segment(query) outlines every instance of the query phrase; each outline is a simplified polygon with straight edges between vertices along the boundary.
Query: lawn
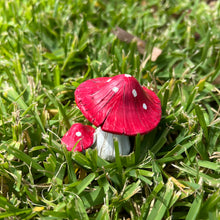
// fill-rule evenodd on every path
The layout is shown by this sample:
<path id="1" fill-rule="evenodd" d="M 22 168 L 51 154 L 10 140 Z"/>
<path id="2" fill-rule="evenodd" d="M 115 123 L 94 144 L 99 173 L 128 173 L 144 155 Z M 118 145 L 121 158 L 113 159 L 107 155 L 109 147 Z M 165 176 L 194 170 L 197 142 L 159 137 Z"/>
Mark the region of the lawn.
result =
<path id="1" fill-rule="evenodd" d="M 160 0 L 141 1 L 129 0 L 125 1 L 117 0 L 108 1 L 92 0 L 38 0 L 11 0 L 0 2 L 0 219 L 40 219 L 44 220 L 53 219 L 136 219 L 140 220 L 203 219 L 220 220 L 220 59 L 220 1 Z M 109 162 L 99 157 L 95 148 L 86 150 L 85 153 L 67 151 L 61 140 L 72 124 L 77 123 L 90 124 L 75 104 L 74 91 L 81 83 L 89 79 L 106 76 L 114 76 L 120 74 L 129 74 L 135 77 L 140 83 L 156 93 L 161 101 L 162 117 L 158 127 L 146 135 L 136 135 L 132 153 L 126 156 L 116 155 L 115 161 Z"/>

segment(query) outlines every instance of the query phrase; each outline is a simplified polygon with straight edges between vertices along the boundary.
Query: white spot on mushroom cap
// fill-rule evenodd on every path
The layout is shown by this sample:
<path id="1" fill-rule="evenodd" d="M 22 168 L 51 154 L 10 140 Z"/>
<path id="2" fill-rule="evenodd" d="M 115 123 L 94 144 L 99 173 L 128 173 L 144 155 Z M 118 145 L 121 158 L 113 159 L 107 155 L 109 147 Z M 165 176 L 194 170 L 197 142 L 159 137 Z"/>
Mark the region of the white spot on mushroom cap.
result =
<path id="1" fill-rule="evenodd" d="M 147 106 L 144 102 L 143 104 L 143 108 L 146 110 L 147 110 Z"/>
<path id="2" fill-rule="evenodd" d="M 125 77 L 131 77 L 131 75 L 129 74 L 125 74 Z"/>
<path id="3" fill-rule="evenodd" d="M 77 133 L 76 131 L 76 136 L 79 137 L 83 134 L 82 133 L 78 131 Z"/>
<path id="4" fill-rule="evenodd" d="M 119 88 L 118 87 L 115 87 L 112 89 L 115 93 L 118 92 Z"/>
<path id="5" fill-rule="evenodd" d="M 113 79 L 108 79 L 107 82 L 109 82 Z"/>
<path id="6" fill-rule="evenodd" d="M 136 97 L 137 97 L 137 92 L 134 88 L 132 91 L 133 96 Z"/>

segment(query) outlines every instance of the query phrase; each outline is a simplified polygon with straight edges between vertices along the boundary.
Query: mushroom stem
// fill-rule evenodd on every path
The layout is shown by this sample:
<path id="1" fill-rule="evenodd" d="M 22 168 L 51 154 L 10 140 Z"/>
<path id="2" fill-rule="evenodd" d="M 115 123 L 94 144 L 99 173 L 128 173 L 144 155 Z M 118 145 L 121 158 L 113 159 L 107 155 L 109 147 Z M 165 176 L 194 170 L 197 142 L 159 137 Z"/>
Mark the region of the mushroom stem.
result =
<path id="1" fill-rule="evenodd" d="M 95 134 L 96 138 L 96 143 L 98 154 L 103 159 L 111 161 L 115 159 L 115 152 L 114 143 L 114 139 L 117 139 L 119 148 L 119 151 L 120 155 L 126 155 L 130 153 L 130 146 L 129 137 L 124 135 L 117 135 L 107 132 L 103 131 L 99 126 L 96 130 Z"/>
<path id="2" fill-rule="evenodd" d="M 129 136 L 123 135 L 114 135 L 118 141 L 119 151 L 120 154 L 123 155 L 128 155 L 130 152 L 130 145 Z"/>

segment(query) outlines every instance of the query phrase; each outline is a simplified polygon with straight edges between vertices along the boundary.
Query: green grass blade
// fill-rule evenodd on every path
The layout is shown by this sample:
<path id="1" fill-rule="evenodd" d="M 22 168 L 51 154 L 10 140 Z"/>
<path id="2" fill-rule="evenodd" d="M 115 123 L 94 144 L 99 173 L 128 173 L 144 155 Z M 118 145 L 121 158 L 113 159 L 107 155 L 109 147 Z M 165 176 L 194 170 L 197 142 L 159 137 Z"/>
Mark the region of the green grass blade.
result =
<path id="1" fill-rule="evenodd" d="M 105 188 L 101 186 L 96 186 L 93 190 L 87 191 L 85 191 L 80 194 L 80 198 L 81 198 L 86 209 L 88 209 L 95 206 L 99 206 L 103 204 L 106 200 L 107 197 L 110 197 L 111 199 L 111 191 L 103 189 Z"/>
<path id="2" fill-rule="evenodd" d="M 174 187 L 172 182 L 170 181 L 168 181 L 165 187 L 165 192 L 164 192 L 158 196 L 160 197 L 156 200 L 155 204 L 152 209 L 147 218 L 147 220 L 151 220 L 152 219 L 156 220 L 160 220 L 164 218 L 165 213 L 169 206 L 169 204 L 173 195 Z"/>
<path id="3" fill-rule="evenodd" d="M 89 220 L 88 216 L 86 212 L 86 209 L 83 203 L 83 202 L 80 197 L 75 195 L 76 196 L 72 195 L 70 198 L 70 199 L 66 206 L 66 210 L 65 211 L 68 217 L 68 219 L 82 219 Z"/>
<path id="4" fill-rule="evenodd" d="M 9 87 L 5 94 L 5 97 L 8 98 L 11 102 L 16 103 L 17 103 L 20 108 L 24 110 L 25 110 L 29 107 L 27 105 L 22 98 L 23 95 L 26 89 L 22 92 L 23 93 L 18 94 L 15 89 L 11 87 L 10 89 Z"/>
<path id="5" fill-rule="evenodd" d="M 95 179 L 96 175 L 95 173 L 90 173 L 88 176 L 83 179 L 79 185 L 78 184 L 76 188 L 75 189 L 75 190 L 78 195 L 85 190 L 88 185 Z"/>
<path id="6" fill-rule="evenodd" d="M 72 152 L 70 152 L 65 148 L 67 147 L 63 147 L 63 151 L 66 159 L 67 164 L 68 172 L 69 181 L 71 182 L 75 182 L 77 180 L 73 164 L 72 165 L 71 155 L 72 157 Z"/>
<path id="7" fill-rule="evenodd" d="M 50 100 L 59 111 L 60 115 L 61 114 L 63 121 L 64 119 L 65 125 L 68 127 L 66 128 L 70 128 L 70 124 L 67 116 L 63 106 L 60 102 L 56 97 L 52 95 L 54 93 L 51 91 L 47 91 L 45 88 L 44 91 L 46 95 L 47 95 Z"/>
<path id="8" fill-rule="evenodd" d="M 209 197 L 206 201 L 202 203 L 202 208 L 201 206 L 200 212 L 199 214 L 200 218 L 208 218 L 209 215 L 213 215 L 213 218 L 211 219 L 216 219 L 220 216 L 218 216 L 219 212 L 220 195 L 220 191 L 219 189 L 210 196 Z M 212 213 L 214 214 L 209 214 Z"/>
<path id="9" fill-rule="evenodd" d="M 193 168 L 188 165 L 187 165 L 183 163 L 181 163 L 182 167 L 174 165 L 173 166 L 184 172 L 185 172 L 195 177 L 199 178 L 203 178 L 204 181 L 208 184 L 212 186 L 217 187 L 219 185 L 220 179 L 220 178 L 215 178 L 211 176 L 201 172 L 199 172 L 199 170 Z"/>
<path id="10" fill-rule="evenodd" d="M 108 206 L 104 205 L 103 205 L 98 214 L 96 218 L 94 219 L 99 220 L 109 220 L 110 218 L 108 212 L 109 214 Z"/>
<path id="11" fill-rule="evenodd" d="M 122 174 L 122 164 L 119 152 L 118 142 L 117 144 L 116 142 L 114 148 L 115 146 L 115 162 L 117 166 L 119 174 Z"/>
<path id="12" fill-rule="evenodd" d="M 46 176 L 51 177 L 52 177 L 52 174 L 45 172 L 44 168 L 35 161 L 37 160 L 35 160 L 31 157 L 20 150 L 12 146 L 9 146 L 6 150 L 11 154 L 25 163 L 30 167 L 32 167 L 37 170 L 45 173 Z"/>
<path id="13" fill-rule="evenodd" d="M 198 120 L 203 130 L 204 134 L 204 135 L 207 141 L 209 139 L 209 135 L 207 127 L 205 120 L 204 115 L 200 107 L 198 106 L 200 105 L 195 105 L 195 111 L 198 118 Z"/>
<path id="14" fill-rule="evenodd" d="M 78 164 L 86 169 L 92 169 L 92 164 L 88 159 L 86 156 L 79 152 L 74 152 L 72 158 L 73 156 L 73 160 Z"/>
<path id="15" fill-rule="evenodd" d="M 123 202 L 125 199 L 125 201 L 130 199 L 130 198 L 136 194 L 141 190 L 141 186 L 140 185 L 141 181 L 138 180 L 138 181 L 129 185 L 125 188 L 124 193 L 122 199 L 123 197 Z"/>
<path id="16" fill-rule="evenodd" d="M 141 154 L 141 137 L 139 133 L 135 138 L 135 163 L 138 164 Z"/>
<path id="17" fill-rule="evenodd" d="M 72 190 L 78 195 L 83 192 L 90 183 L 95 179 L 96 175 L 95 173 L 90 173 L 89 175 L 85 177 L 82 181 L 76 182 L 73 183 L 66 187 L 66 191 L 71 190 Z"/>
<path id="18" fill-rule="evenodd" d="M 167 139 L 166 137 L 169 131 L 169 129 L 165 129 L 165 130 L 157 141 L 152 147 L 150 150 L 154 153 L 156 154 L 164 145 L 166 143 Z"/>
<path id="19" fill-rule="evenodd" d="M 10 203 L 6 198 L 1 195 L 0 196 L 0 207 L 4 209 L 6 209 L 6 208 L 14 212 L 19 210 L 16 208 L 15 207 L 15 206 Z"/>
<path id="20" fill-rule="evenodd" d="M 220 172 L 220 164 L 219 163 L 209 162 L 211 161 L 198 160 L 198 165 L 205 168 L 213 170 L 217 172 Z"/>
<path id="21" fill-rule="evenodd" d="M 60 72 L 59 66 L 56 66 L 54 72 L 54 86 L 57 87 L 55 86 L 60 86 L 61 77 L 61 73 Z"/>
<path id="22" fill-rule="evenodd" d="M 159 192 L 163 189 L 164 185 L 161 181 L 159 184 L 155 186 L 153 190 L 147 198 L 144 204 L 142 205 L 141 210 L 141 215 L 139 219 L 142 220 L 142 219 L 146 219 L 148 214 L 149 214 L 150 206 L 151 203 L 154 198 L 158 197 Z"/>
<path id="23" fill-rule="evenodd" d="M 32 209 L 27 209 L 23 210 L 15 211 L 13 212 L 9 211 L 2 213 L 0 213 L 0 219 L 4 219 L 17 216 L 27 214 L 25 215 L 29 215 L 32 211 Z"/>
<path id="24" fill-rule="evenodd" d="M 186 217 L 186 220 L 193 220 L 197 219 L 198 214 L 201 207 L 202 201 L 203 201 L 203 197 L 202 193 L 198 193 L 195 198 Z"/>

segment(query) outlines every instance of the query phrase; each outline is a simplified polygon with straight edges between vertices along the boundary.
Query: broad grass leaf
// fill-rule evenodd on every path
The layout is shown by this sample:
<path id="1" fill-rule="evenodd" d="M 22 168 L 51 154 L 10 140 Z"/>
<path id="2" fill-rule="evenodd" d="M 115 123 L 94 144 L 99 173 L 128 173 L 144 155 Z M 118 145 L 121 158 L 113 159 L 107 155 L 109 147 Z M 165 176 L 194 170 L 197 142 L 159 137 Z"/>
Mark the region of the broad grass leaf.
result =
<path id="1" fill-rule="evenodd" d="M 137 169 L 137 172 L 141 175 L 148 177 L 153 177 L 154 175 L 154 173 L 150 171 L 142 169 Z"/>
<path id="2" fill-rule="evenodd" d="M 200 172 L 199 172 L 198 168 L 196 169 L 184 163 L 179 163 L 183 166 L 172 165 L 178 169 L 191 175 L 198 178 L 202 178 L 205 182 L 211 186 L 215 187 L 219 186 L 220 178 L 216 178 L 204 173 Z"/>
<path id="3" fill-rule="evenodd" d="M 28 107 L 24 100 L 23 99 L 23 95 L 26 90 L 26 89 L 22 92 L 19 94 L 17 92 L 14 88 L 11 87 L 7 89 L 4 95 L 7 98 L 12 102 L 14 103 L 18 103 L 17 104 L 21 109 L 26 110 Z"/>
<path id="4" fill-rule="evenodd" d="M 123 166 L 128 167 L 130 167 L 135 166 L 136 162 L 135 161 L 135 153 L 133 152 L 128 155 L 125 155 L 121 156 L 121 159 Z"/>
<path id="5" fill-rule="evenodd" d="M 161 167 L 158 163 L 157 161 L 152 161 L 152 170 L 155 174 L 153 177 L 154 181 L 157 182 L 163 182 L 163 178 L 162 174 Z M 153 156 L 152 158 L 154 158 Z"/>
<path id="6" fill-rule="evenodd" d="M 207 126 L 205 120 L 204 115 L 200 107 L 198 106 L 200 105 L 195 105 L 195 111 L 198 118 L 198 120 L 203 130 L 204 134 L 204 135 L 207 141 L 209 139 L 209 135 Z"/>
<path id="7" fill-rule="evenodd" d="M 97 220 L 109 220 L 110 219 L 109 215 L 109 211 L 108 206 L 104 204 L 101 208 L 97 215 L 98 216 L 94 219 Z"/>
<path id="8" fill-rule="evenodd" d="M 144 175 L 142 174 L 140 174 L 139 169 L 134 169 L 130 170 L 127 174 L 126 172 L 126 176 L 128 176 L 132 177 L 137 180 L 138 179 L 142 180 L 145 184 L 152 185 L 152 181 Z"/>
<path id="9" fill-rule="evenodd" d="M 202 160 L 198 160 L 198 165 L 205 168 L 213 170 L 217 172 L 220 172 L 220 163 L 216 162 L 218 163 L 216 163 L 209 161 Z"/>
<path id="10" fill-rule="evenodd" d="M 17 208 L 12 204 L 3 196 L 0 195 L 0 207 L 7 210 L 14 211 L 14 212 L 20 210 Z"/>
<path id="11" fill-rule="evenodd" d="M 104 188 L 99 186 L 97 186 L 93 188 L 83 192 L 80 195 L 80 197 L 82 200 L 86 209 L 96 206 L 101 205 L 105 202 L 106 196 L 111 199 L 112 195 L 112 194 L 111 190 L 110 190 L 106 192 Z"/>
<path id="12" fill-rule="evenodd" d="M 158 183 L 158 185 L 156 185 L 152 191 L 147 197 L 145 203 L 142 205 L 141 210 L 141 214 L 139 219 L 142 220 L 142 219 L 146 219 L 148 214 L 149 214 L 149 211 L 151 206 L 150 206 L 153 199 L 157 198 L 159 193 L 163 188 L 164 186 L 164 184 L 165 183 L 162 182 Z"/>
<path id="13" fill-rule="evenodd" d="M 116 141 L 114 145 L 115 149 L 115 162 L 117 166 L 119 174 L 122 174 L 122 164 L 120 156 L 119 151 L 118 143 Z"/>
<path id="14" fill-rule="evenodd" d="M 60 85 L 61 77 L 61 72 L 58 65 L 55 67 L 54 74 L 54 85 L 55 87 Z"/>
<path id="15" fill-rule="evenodd" d="M 163 158 L 165 158 L 173 156 L 179 156 L 186 151 L 192 147 L 197 143 L 201 141 L 202 137 L 202 135 L 200 132 L 198 135 L 194 136 L 194 134 L 190 135 L 187 139 L 185 139 L 183 144 L 178 144 L 171 150 L 165 155 L 164 156 Z M 185 143 L 186 140 L 190 140 L 188 141 Z M 194 137 L 192 140 L 193 135 Z"/>
<path id="16" fill-rule="evenodd" d="M 1 127 L 3 123 L 3 119 L 2 120 L 3 115 L 7 114 L 7 112 L 5 104 L 4 105 L 3 101 L 1 97 L 1 93 L 0 96 L 0 110 L 1 120 L 2 122 L 0 123 Z"/>
<path id="17" fill-rule="evenodd" d="M 67 150 L 65 146 L 63 148 L 63 152 L 66 159 L 67 166 L 68 172 L 69 182 L 75 182 L 77 180 L 73 164 L 72 160 L 71 156 L 72 158 L 72 151 L 70 152 Z"/>
<path id="18" fill-rule="evenodd" d="M 188 220 L 193 220 L 197 219 L 197 217 L 199 213 L 201 206 L 201 205 L 203 201 L 203 193 L 200 192 L 199 194 L 198 192 L 191 206 L 187 215 L 185 219 Z"/>
<path id="19" fill-rule="evenodd" d="M 165 213 L 169 206 L 169 204 L 172 198 L 174 189 L 173 183 L 169 180 L 165 186 L 165 191 L 161 193 L 160 194 L 158 199 L 156 199 L 155 203 L 147 218 L 147 220 L 152 220 L 152 219 L 156 220 L 160 220 L 164 218 Z"/>
<path id="20" fill-rule="evenodd" d="M 0 206 L 4 211 L 5 209 L 5 212 L 1 212 L 0 215 L 0 219 L 4 219 L 9 217 L 13 217 L 21 215 L 27 215 L 31 213 L 32 211 L 32 209 L 19 209 L 17 208 L 4 197 L 0 195 Z"/>
<path id="21" fill-rule="evenodd" d="M 40 201 L 40 197 L 39 196 L 36 188 L 32 187 L 25 186 L 24 189 L 24 190 L 26 193 L 28 198 L 36 204 L 44 205 L 43 204 L 43 203 L 44 202 Z M 31 191 L 30 189 L 31 187 Z"/>
<path id="22" fill-rule="evenodd" d="M 202 218 L 207 218 L 207 220 L 210 215 L 213 215 L 213 218 L 211 219 L 216 219 L 220 216 L 218 216 L 219 212 L 220 196 L 219 197 L 220 193 L 220 191 L 218 188 L 218 190 L 208 197 L 206 201 L 202 203 L 202 206 L 200 210 L 199 217 Z"/>
<path id="23" fill-rule="evenodd" d="M 210 39 L 212 35 L 211 35 L 210 31 L 207 31 L 205 39 L 205 44 L 203 48 L 202 53 L 201 61 L 204 62 L 207 58 L 207 54 L 210 47 L 211 42 Z"/>
<path id="24" fill-rule="evenodd" d="M 51 211 L 43 211 L 42 213 L 44 217 L 45 215 L 46 220 L 47 218 L 49 219 L 53 219 L 60 220 L 67 219 L 68 217 L 67 212 L 65 211 L 59 211 L 53 210 Z"/>
<path id="25" fill-rule="evenodd" d="M 44 166 L 45 170 L 47 170 L 49 172 L 54 173 L 55 171 L 56 166 L 56 162 L 57 162 L 55 157 L 51 154 L 46 158 L 46 161 L 43 161 Z"/>
<path id="26" fill-rule="evenodd" d="M 11 146 L 6 149 L 9 153 L 13 155 L 17 158 L 24 162 L 29 166 L 32 167 L 37 170 L 45 173 L 46 176 L 51 177 L 52 177 L 52 174 L 51 174 L 47 172 L 46 171 L 42 166 L 37 163 L 39 162 L 35 162 L 37 161 L 31 157 L 20 150 L 12 146 Z"/>
<path id="27" fill-rule="evenodd" d="M 75 219 L 79 220 L 77 219 L 89 220 L 89 218 L 87 214 L 86 209 L 84 205 L 82 199 L 77 196 L 78 197 L 73 197 L 73 198 L 67 205 L 66 209 L 67 215 L 68 215 L 70 219 Z"/>
<path id="28" fill-rule="evenodd" d="M 65 175 L 66 169 L 66 162 L 62 162 L 62 163 L 59 161 L 57 161 L 56 164 L 56 168 L 54 174 L 55 174 L 54 177 L 56 180 L 57 185 L 58 185 L 62 186 L 63 184 L 63 180 Z"/>
<path id="29" fill-rule="evenodd" d="M 128 200 L 133 196 L 138 193 L 141 189 L 141 181 L 138 180 L 137 182 L 130 184 L 125 188 L 122 198 L 124 200 Z"/>
<path id="30" fill-rule="evenodd" d="M 162 97 L 161 102 L 162 112 L 165 114 L 166 113 L 167 105 L 169 97 L 170 89 L 168 88 L 166 88 L 163 96 Z"/>
<path id="31" fill-rule="evenodd" d="M 195 103 L 195 100 L 198 93 L 199 88 L 197 87 L 195 87 L 191 92 L 188 98 L 187 97 L 187 101 L 184 107 L 184 109 L 187 113 L 191 112 L 192 109 L 194 104 L 192 103 Z"/>
<path id="32" fill-rule="evenodd" d="M 86 169 L 92 169 L 92 164 L 91 162 L 86 156 L 79 152 L 74 152 L 72 157 L 75 162 L 81 166 Z"/>
<path id="33" fill-rule="evenodd" d="M 44 92 L 46 95 L 57 109 L 58 109 L 61 116 L 62 116 L 61 118 L 64 122 L 66 126 L 69 130 L 70 127 L 70 124 L 67 116 L 63 106 L 61 102 L 54 96 L 52 91 L 48 91 L 45 89 L 44 88 Z"/>
<path id="34" fill-rule="evenodd" d="M 22 209 L 24 210 L 20 209 L 22 210 L 12 211 L 8 211 L 1 213 L 0 214 L 0 219 L 6 219 L 12 217 L 14 218 L 16 216 L 22 216 L 20 215 L 24 216 L 22 217 L 27 216 L 32 213 L 32 209 Z"/>
<path id="35" fill-rule="evenodd" d="M 97 162 L 98 158 L 97 150 L 94 150 L 90 148 L 86 150 L 86 156 L 91 162 L 92 168 L 95 172 L 97 170 L 97 166 L 98 166 Z"/>
<path id="36" fill-rule="evenodd" d="M 135 156 L 135 162 L 137 165 L 140 159 L 141 153 L 141 138 L 140 134 L 137 134 L 136 138 L 135 136 L 135 152 L 134 150 Z"/>
<path id="37" fill-rule="evenodd" d="M 157 162 L 161 164 L 167 163 L 175 161 L 182 160 L 184 157 L 180 155 L 176 155 L 178 156 L 174 156 L 164 157 L 160 159 L 157 159 Z"/>
<path id="38" fill-rule="evenodd" d="M 169 131 L 168 127 L 167 129 L 165 129 L 157 141 L 151 148 L 150 150 L 155 154 L 163 147 L 167 140 L 167 136 Z"/>
<path id="39" fill-rule="evenodd" d="M 65 191 L 72 191 L 78 195 L 79 195 L 86 189 L 89 184 L 91 184 L 91 182 L 95 179 L 96 175 L 95 173 L 91 173 L 82 180 L 71 184 L 70 184 L 67 186 L 66 187 Z"/>

